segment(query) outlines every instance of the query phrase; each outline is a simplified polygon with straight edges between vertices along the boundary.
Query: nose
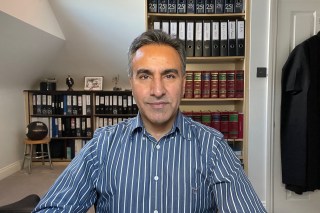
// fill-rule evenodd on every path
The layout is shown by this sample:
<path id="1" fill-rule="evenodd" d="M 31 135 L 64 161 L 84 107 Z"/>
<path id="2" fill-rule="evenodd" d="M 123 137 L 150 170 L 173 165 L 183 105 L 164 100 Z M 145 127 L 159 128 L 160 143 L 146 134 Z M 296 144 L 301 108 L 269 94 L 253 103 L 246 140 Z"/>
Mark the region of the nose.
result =
<path id="1" fill-rule="evenodd" d="M 155 96 L 156 97 L 162 97 L 165 93 L 165 86 L 163 81 L 161 77 L 157 77 L 153 79 L 151 87 L 151 95 Z"/>

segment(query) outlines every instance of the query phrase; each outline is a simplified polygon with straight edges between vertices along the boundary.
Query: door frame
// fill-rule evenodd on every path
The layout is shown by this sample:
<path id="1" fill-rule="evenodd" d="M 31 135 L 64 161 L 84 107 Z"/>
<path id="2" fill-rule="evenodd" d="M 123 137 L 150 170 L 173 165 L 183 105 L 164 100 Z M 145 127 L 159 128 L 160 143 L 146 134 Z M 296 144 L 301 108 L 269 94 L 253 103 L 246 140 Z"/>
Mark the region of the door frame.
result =
<path id="1" fill-rule="evenodd" d="M 277 36 L 278 32 L 277 28 L 278 24 L 278 0 L 269 0 L 269 24 L 270 22 L 269 31 L 269 61 L 268 66 L 269 64 L 268 81 L 268 91 L 267 104 L 268 102 L 267 111 L 267 169 L 266 173 L 267 175 L 266 182 L 267 180 L 266 195 L 266 205 L 268 213 L 274 212 L 274 192 L 273 188 L 274 182 L 274 147 L 275 135 L 274 131 L 275 125 L 275 86 L 276 58 Z"/>

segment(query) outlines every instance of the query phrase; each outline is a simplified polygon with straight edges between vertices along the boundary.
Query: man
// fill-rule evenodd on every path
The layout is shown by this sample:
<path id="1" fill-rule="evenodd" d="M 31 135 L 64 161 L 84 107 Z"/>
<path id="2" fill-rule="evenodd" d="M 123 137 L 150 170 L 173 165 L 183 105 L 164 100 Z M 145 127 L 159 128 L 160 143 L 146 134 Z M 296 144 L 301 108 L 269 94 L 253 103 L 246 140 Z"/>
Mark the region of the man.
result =
<path id="1" fill-rule="evenodd" d="M 184 96 L 186 60 L 184 46 L 177 40 L 160 31 L 147 31 L 134 40 L 129 50 L 129 76 L 133 95 L 137 103 L 139 110 L 137 117 L 121 122 L 117 125 L 100 128 L 95 133 L 93 138 L 74 159 L 39 203 L 34 211 L 85 212 L 94 204 L 97 212 L 124 212 L 148 213 L 169 212 L 175 213 L 184 212 L 238 212 L 266 212 L 245 174 L 238 159 L 223 138 L 220 132 L 196 122 L 187 117 L 183 116 L 179 110 L 180 99 Z"/>

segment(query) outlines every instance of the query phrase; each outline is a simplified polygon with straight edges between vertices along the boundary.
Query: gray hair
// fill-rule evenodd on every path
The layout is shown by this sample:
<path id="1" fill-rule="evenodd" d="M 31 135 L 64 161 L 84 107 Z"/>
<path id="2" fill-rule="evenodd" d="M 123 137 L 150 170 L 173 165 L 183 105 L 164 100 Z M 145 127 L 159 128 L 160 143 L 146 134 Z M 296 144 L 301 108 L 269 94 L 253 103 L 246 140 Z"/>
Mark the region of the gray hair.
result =
<path id="1" fill-rule="evenodd" d="M 128 55 L 128 77 L 132 77 L 133 73 L 132 66 L 132 61 L 135 54 L 138 49 L 146 45 L 153 44 L 163 45 L 167 45 L 175 49 L 179 55 L 180 56 L 181 64 L 182 74 L 185 75 L 186 69 L 186 54 L 185 47 L 181 41 L 177 39 L 175 39 L 171 37 L 166 33 L 160 30 L 149 30 L 136 37 L 132 43 L 129 48 Z"/>

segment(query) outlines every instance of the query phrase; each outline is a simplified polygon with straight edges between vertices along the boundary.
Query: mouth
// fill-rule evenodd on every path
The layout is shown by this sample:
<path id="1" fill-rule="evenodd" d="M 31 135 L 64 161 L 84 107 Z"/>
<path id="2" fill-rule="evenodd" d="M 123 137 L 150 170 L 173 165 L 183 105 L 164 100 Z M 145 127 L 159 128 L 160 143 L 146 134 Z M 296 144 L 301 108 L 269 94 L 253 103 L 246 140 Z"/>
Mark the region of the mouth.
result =
<path id="1" fill-rule="evenodd" d="M 162 102 L 153 102 L 148 104 L 152 107 L 150 108 L 159 109 L 163 109 L 168 103 L 169 102 L 165 102 L 161 101 Z"/>

